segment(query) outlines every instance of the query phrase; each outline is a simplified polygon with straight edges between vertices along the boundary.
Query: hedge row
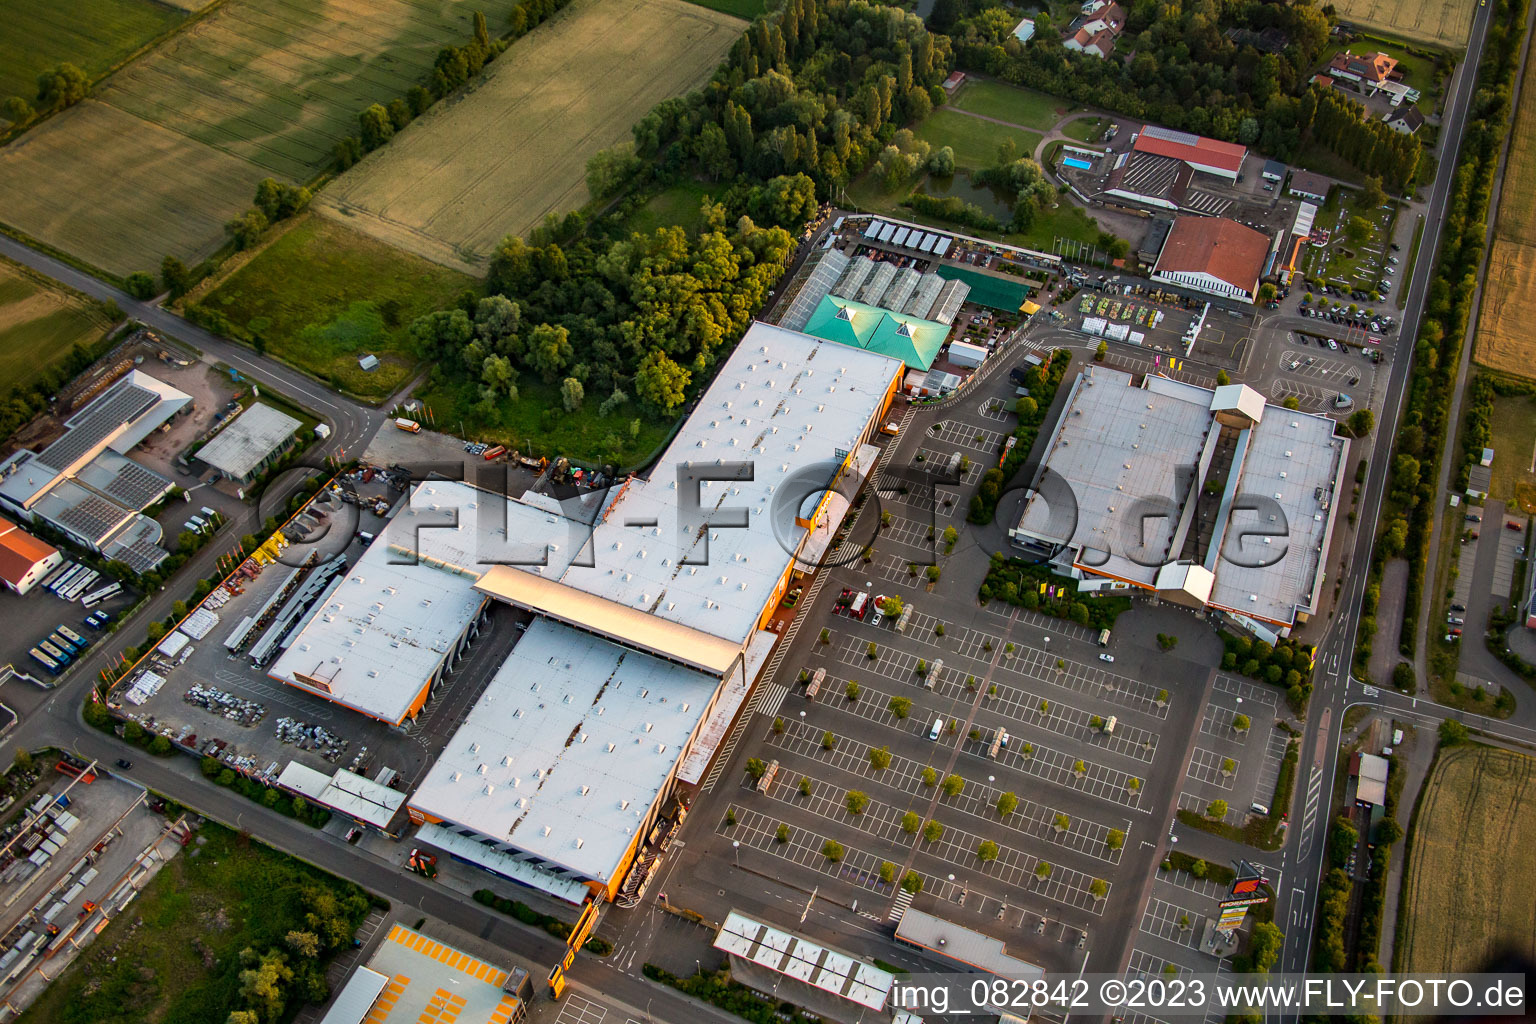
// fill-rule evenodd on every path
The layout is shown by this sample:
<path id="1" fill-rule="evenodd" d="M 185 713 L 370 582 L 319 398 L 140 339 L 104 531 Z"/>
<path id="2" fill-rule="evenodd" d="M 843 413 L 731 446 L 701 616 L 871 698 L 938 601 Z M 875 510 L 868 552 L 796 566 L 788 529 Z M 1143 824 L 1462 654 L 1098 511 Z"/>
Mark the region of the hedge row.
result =
<path id="1" fill-rule="evenodd" d="M 1313 688 L 1313 647 L 1285 639 L 1272 646 L 1264 641 L 1223 631 L 1219 633 L 1225 649 L 1221 665 L 1223 670 L 1234 671 L 1259 681 L 1282 687 L 1286 690 L 1288 706 L 1298 714 L 1303 713 Z"/>
<path id="2" fill-rule="evenodd" d="M 473 898 L 483 905 L 488 906 L 525 924 L 541 928 L 556 939 L 568 940 L 572 929 L 571 924 L 553 915 L 544 914 L 519 901 L 497 896 L 491 889 L 479 889 L 473 894 Z M 612 951 L 612 945 L 607 940 L 592 935 L 584 944 L 584 950 L 599 955 L 606 955 Z"/>
<path id="3" fill-rule="evenodd" d="M 1119 615 L 1131 607 L 1131 599 L 1123 594 L 1079 594 L 1075 580 L 1055 574 L 1045 565 L 1015 557 L 1007 558 L 998 552 L 992 556 L 988 572 L 978 591 L 978 598 L 983 604 L 995 598 L 1020 607 L 1069 620 L 1094 629 L 1112 629 Z M 1040 593 L 1041 583 L 1047 585 L 1046 593 Z"/>
<path id="4" fill-rule="evenodd" d="M 1020 397 L 1014 406 L 1019 420 L 1013 433 L 1015 445 L 999 467 L 986 472 L 970 505 L 967 518 L 973 523 L 984 524 L 992 522 L 1005 485 L 1025 463 L 1071 361 L 1071 355 L 1066 349 L 1054 350 L 1045 366 L 1031 369 L 1026 376 L 1027 396 Z"/>
<path id="5" fill-rule="evenodd" d="M 646 978 L 669 986 L 756 1024 L 822 1024 L 821 1018 L 805 1014 L 788 1002 L 776 1003 L 759 995 L 751 989 L 730 979 L 728 972 L 723 971 L 711 974 L 700 973 L 685 977 L 679 977 L 651 963 L 645 963 L 642 970 Z"/>

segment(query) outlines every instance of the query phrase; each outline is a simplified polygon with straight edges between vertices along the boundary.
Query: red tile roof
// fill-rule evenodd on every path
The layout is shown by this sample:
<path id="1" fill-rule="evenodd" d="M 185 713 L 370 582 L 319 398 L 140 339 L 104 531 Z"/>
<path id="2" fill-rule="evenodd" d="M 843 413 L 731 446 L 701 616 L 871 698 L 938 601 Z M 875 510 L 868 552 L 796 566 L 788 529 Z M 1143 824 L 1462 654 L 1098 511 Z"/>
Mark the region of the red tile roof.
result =
<path id="1" fill-rule="evenodd" d="M 1157 272 L 1204 273 L 1251 293 L 1255 290 L 1268 253 L 1270 241 L 1266 235 L 1228 219 L 1190 216 L 1176 218 L 1156 265 Z"/>
<path id="2" fill-rule="evenodd" d="M 1190 163 L 1217 167 L 1235 174 L 1240 170 L 1246 153 L 1245 146 L 1177 132 L 1149 128 L 1142 131 L 1134 146 L 1136 150 L 1174 158 Z"/>
<path id="3" fill-rule="evenodd" d="M 27 533 L 8 520 L 0 517 L 0 577 L 14 586 L 18 585 L 35 564 L 56 552 L 55 548 Z"/>

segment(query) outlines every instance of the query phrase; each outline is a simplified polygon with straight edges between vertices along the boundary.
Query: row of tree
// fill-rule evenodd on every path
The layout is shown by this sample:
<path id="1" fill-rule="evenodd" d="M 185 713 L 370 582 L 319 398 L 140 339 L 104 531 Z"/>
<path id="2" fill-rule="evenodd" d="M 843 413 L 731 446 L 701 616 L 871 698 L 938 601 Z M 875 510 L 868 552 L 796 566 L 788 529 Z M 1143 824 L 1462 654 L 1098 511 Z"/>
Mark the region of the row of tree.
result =
<path id="1" fill-rule="evenodd" d="M 1375 602 L 1386 561 L 1400 554 L 1410 560 L 1399 645 L 1402 655 L 1414 654 L 1439 474 L 1456 374 L 1484 251 L 1487 218 L 1499 155 L 1510 118 L 1511 88 L 1520 63 L 1527 0 L 1498 0 L 1498 9 L 1490 19 L 1484 55 L 1445 212 L 1442 239 L 1413 354 L 1414 368 L 1395 447 L 1391 482 L 1385 502 L 1355 649 L 1356 670 L 1363 675 L 1367 671 L 1375 633 Z"/>
<path id="2" fill-rule="evenodd" d="M 91 82 L 88 75 L 77 66 L 68 61 L 39 73 L 36 80 L 35 107 L 22 96 L 9 96 L 0 107 L 5 117 L 15 127 L 24 127 L 40 113 L 50 113 L 65 109 L 80 102 L 89 95 Z"/>

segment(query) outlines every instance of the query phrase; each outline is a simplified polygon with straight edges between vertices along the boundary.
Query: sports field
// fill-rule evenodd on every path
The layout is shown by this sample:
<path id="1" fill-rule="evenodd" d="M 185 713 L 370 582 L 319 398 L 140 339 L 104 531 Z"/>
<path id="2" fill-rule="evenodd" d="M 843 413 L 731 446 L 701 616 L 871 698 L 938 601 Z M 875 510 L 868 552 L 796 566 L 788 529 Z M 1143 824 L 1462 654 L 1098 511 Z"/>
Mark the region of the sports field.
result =
<path id="1" fill-rule="evenodd" d="M 116 274 L 156 266 L 165 252 L 196 260 L 221 243 L 224 223 L 249 206 L 255 183 L 266 176 L 306 182 L 327 164 L 335 141 L 358 131 L 357 113 L 373 102 L 389 102 L 422 80 L 441 46 L 470 38 L 474 10 L 483 10 L 495 32 L 503 25 L 514 0 L 231 0 L 105 80 L 88 101 L 51 119 L 0 152 L 0 220 Z"/>
<path id="2" fill-rule="evenodd" d="M 1013 140 L 1019 157 L 1031 157 L 1043 136 L 1037 132 L 1011 128 L 954 110 L 939 108 L 914 129 L 917 137 L 928 142 L 934 150 L 946 145 L 953 147 L 957 167 L 981 171 L 997 163 L 999 147 L 1007 140 Z"/>
<path id="3" fill-rule="evenodd" d="M 1523 78 L 1500 197 L 1485 286 L 1479 312 L 1475 359 L 1485 366 L 1523 377 L 1536 377 L 1536 337 L 1528 327 L 1536 317 L 1536 76 L 1528 66 Z"/>
<path id="4" fill-rule="evenodd" d="M 66 355 L 75 344 L 96 342 L 110 325 L 105 315 L 78 296 L 50 286 L 8 261 L 0 260 L 0 379 L 8 388 L 29 383 L 39 371 Z"/>
<path id="5" fill-rule="evenodd" d="M 1413 40 L 1440 45 L 1455 49 L 1464 47 L 1468 41 L 1472 17 L 1477 5 L 1473 0 L 1333 0 L 1339 20 L 1375 29 Z"/>
<path id="6" fill-rule="evenodd" d="M 629 138 L 632 124 L 658 101 L 687 92 L 705 80 L 743 30 L 738 19 L 678 0 L 577 0 L 557 16 L 513 45 L 481 84 L 459 101 L 436 108 L 406 129 L 391 145 L 373 154 L 326 189 L 316 203 L 322 211 L 384 241 L 447 265 L 475 271 L 506 234 L 524 234 L 551 212 L 561 213 L 582 206 L 589 198 L 584 182 L 586 161 L 599 150 Z"/>
<path id="7" fill-rule="evenodd" d="M 1502 947 L 1528 958 L 1536 954 L 1536 847 L 1528 839 L 1536 825 L 1536 758 L 1473 744 L 1444 750 L 1422 798 L 1411 843 L 1403 901 L 1407 925 L 1395 954 L 1394 971 L 1433 973 L 1476 970 Z"/>
<path id="8" fill-rule="evenodd" d="M 966 82 L 952 104 L 957 108 L 1042 132 L 1048 131 L 1070 109 L 1071 104 L 1056 97 L 1001 82 L 986 80 L 975 80 Z"/>
<path id="9" fill-rule="evenodd" d="M 19 95 L 30 103 L 37 92 L 36 75 L 63 62 L 75 63 L 94 80 L 132 52 L 185 19 L 184 11 L 150 0 L 0 0 L 0 22 L 6 27 L 0 34 L 0 98 Z"/>

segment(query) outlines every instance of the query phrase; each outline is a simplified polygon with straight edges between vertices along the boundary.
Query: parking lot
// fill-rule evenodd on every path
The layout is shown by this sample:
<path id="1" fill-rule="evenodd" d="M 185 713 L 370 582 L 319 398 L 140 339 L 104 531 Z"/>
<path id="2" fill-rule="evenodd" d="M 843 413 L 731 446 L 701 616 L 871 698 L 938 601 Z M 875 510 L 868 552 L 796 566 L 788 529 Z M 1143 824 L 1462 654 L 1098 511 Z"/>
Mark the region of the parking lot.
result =
<path id="1" fill-rule="evenodd" d="M 711 839 L 755 869 L 819 891 L 865 916 L 893 922 L 911 903 L 1004 938 L 1027 959 L 1051 968 L 1078 967 L 1086 948 L 1108 963 L 1119 955 L 1141 912 L 1138 895 L 1157 833 L 1171 814 L 1187 743 L 1198 727 L 1209 671 L 1172 658 L 1101 661 L 1097 631 L 1000 603 L 978 608 L 974 597 L 987 561 L 957 503 L 892 492 L 880 496 L 893 521 L 878 533 L 871 563 L 830 570 L 822 592 L 740 739 L 746 755 L 779 767 L 761 787 L 740 765 L 721 781 Z M 994 463 L 1013 418 L 999 418 L 991 403 L 1011 399 L 1012 385 L 1001 375 L 982 392 L 909 425 L 898 459 L 918 467 L 959 451 L 972 460 L 967 474 Z M 898 597 L 909 611 L 901 633 L 893 617 L 872 614 L 878 596 Z M 870 594 L 862 618 L 838 606 L 843 589 Z M 954 523 L 963 540 L 953 555 L 929 537 Z M 933 563 L 943 570 L 937 584 L 910 568 Z M 820 670 L 815 697 L 806 697 L 808 682 Z M 684 885 L 673 878 L 673 899 Z"/>

